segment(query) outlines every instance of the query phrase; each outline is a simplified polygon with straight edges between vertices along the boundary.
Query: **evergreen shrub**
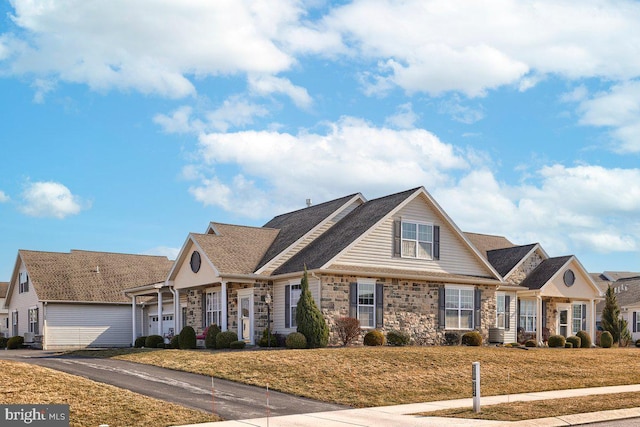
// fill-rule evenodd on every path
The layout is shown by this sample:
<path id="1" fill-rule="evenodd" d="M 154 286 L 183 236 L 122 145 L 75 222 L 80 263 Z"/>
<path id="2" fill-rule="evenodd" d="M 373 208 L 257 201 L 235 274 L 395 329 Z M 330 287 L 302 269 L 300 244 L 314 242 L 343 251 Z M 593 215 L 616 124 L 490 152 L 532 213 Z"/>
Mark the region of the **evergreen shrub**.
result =
<path id="1" fill-rule="evenodd" d="M 289 334 L 286 338 L 286 343 L 285 341 L 286 348 L 291 349 L 302 349 L 307 348 L 307 341 L 305 336 L 301 333 L 298 332 L 294 332 Z"/>
<path id="2" fill-rule="evenodd" d="M 144 336 L 142 336 L 135 339 L 134 346 L 136 348 L 141 348 L 145 346 L 146 338 L 148 337 Z"/>
<path id="3" fill-rule="evenodd" d="M 363 342 L 365 346 L 380 346 L 384 345 L 385 341 L 384 335 L 381 331 L 377 330 L 371 330 L 365 334 Z"/>
<path id="4" fill-rule="evenodd" d="M 583 330 L 577 332 L 576 336 L 580 338 L 581 340 L 581 348 L 591 348 L 592 344 L 592 341 L 590 336 L 588 332 Z"/>
<path id="5" fill-rule="evenodd" d="M 221 329 L 215 324 L 211 324 L 207 329 L 205 337 L 205 348 L 210 349 L 215 349 L 216 347 L 216 339 L 217 335 L 221 332 Z"/>
<path id="6" fill-rule="evenodd" d="M 613 338 L 612 334 L 608 331 L 603 331 L 600 338 L 600 344 L 602 348 L 611 348 L 613 344 Z"/>
<path id="7" fill-rule="evenodd" d="M 568 338 L 567 336 L 566 342 L 568 342 L 572 343 L 574 349 L 575 348 L 580 348 L 581 346 L 581 339 L 577 336 L 569 336 Z"/>
<path id="8" fill-rule="evenodd" d="M 5 349 L 7 346 L 8 338 L 3 336 L 1 337 L 0 338 L 0 349 Z"/>
<path id="9" fill-rule="evenodd" d="M 525 341 L 524 345 L 526 346 L 524 347 L 534 348 L 532 347 L 537 347 L 537 343 L 536 340 L 530 339 L 526 341 Z"/>
<path id="10" fill-rule="evenodd" d="M 297 331 L 303 334 L 306 338 L 308 348 L 318 348 L 327 346 L 329 338 L 329 328 L 320 310 L 316 304 L 309 289 L 307 269 L 305 265 L 303 277 L 301 281 L 301 293 L 296 310 L 296 315 Z"/>
<path id="11" fill-rule="evenodd" d="M 158 344 L 164 344 L 164 340 L 162 336 L 158 335 L 150 335 L 148 336 L 147 336 L 144 343 L 144 347 L 149 348 L 158 348 Z"/>
<path id="12" fill-rule="evenodd" d="M 262 336 L 257 344 L 261 347 L 278 347 L 278 340 L 276 335 L 271 332 L 270 332 L 269 328 L 264 328 Z"/>
<path id="13" fill-rule="evenodd" d="M 189 326 L 185 326 L 181 331 L 179 335 L 179 349 L 196 349 L 197 344 L 197 340 L 195 331 L 193 327 Z"/>
<path id="14" fill-rule="evenodd" d="M 481 346 L 483 341 L 482 336 L 478 331 L 470 331 L 470 332 L 463 333 L 461 343 L 462 341 L 462 345 L 471 346 Z"/>
<path id="15" fill-rule="evenodd" d="M 395 330 L 392 330 L 387 333 L 386 339 L 388 344 L 392 346 L 404 346 L 409 345 L 410 341 L 410 337 L 407 332 Z"/>
<path id="16" fill-rule="evenodd" d="M 171 339 L 169 344 L 169 348 L 175 349 L 179 349 L 180 348 L 179 341 L 179 335 L 174 335 Z"/>
<path id="17" fill-rule="evenodd" d="M 246 345 L 246 343 L 247 342 L 243 341 L 235 340 L 237 341 L 233 341 L 229 344 L 229 348 L 234 349 L 244 349 Z"/>
<path id="18" fill-rule="evenodd" d="M 565 348 L 574 348 L 574 343 L 572 341 L 569 341 L 565 342 Z"/>
<path id="19" fill-rule="evenodd" d="M 565 347 L 566 340 L 564 336 L 560 335 L 551 335 L 549 338 L 548 342 L 548 346 L 551 348 L 561 348 Z"/>
<path id="20" fill-rule="evenodd" d="M 24 343 L 24 339 L 23 336 L 14 336 L 9 338 L 7 342 L 7 349 L 11 350 L 14 349 L 20 349 Z"/>
<path id="21" fill-rule="evenodd" d="M 231 342 L 238 341 L 238 337 L 236 333 L 232 331 L 224 331 L 217 334 L 216 339 L 216 348 L 223 349 L 230 348 Z"/>

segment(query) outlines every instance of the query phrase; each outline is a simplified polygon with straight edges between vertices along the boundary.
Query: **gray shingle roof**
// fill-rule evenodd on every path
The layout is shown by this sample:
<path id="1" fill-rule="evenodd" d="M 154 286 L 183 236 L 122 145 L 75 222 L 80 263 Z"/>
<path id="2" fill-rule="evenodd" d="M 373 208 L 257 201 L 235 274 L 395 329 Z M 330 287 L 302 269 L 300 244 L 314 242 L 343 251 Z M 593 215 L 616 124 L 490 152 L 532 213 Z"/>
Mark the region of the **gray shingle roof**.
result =
<path id="1" fill-rule="evenodd" d="M 0 298 L 4 298 L 6 296 L 8 289 L 9 282 L 0 282 Z"/>
<path id="2" fill-rule="evenodd" d="M 274 271 L 274 275 L 302 271 L 305 265 L 310 269 L 319 268 L 344 249 L 395 208 L 422 187 L 413 189 L 376 199 L 368 201 L 355 209 L 344 218 Z"/>
<path id="3" fill-rule="evenodd" d="M 631 278 L 619 279 L 612 285 L 619 290 L 616 294 L 617 300 L 620 307 L 631 305 L 634 305 L 640 303 L 640 277 L 633 277 Z"/>
<path id="4" fill-rule="evenodd" d="M 558 257 L 546 259 L 531 272 L 523 281 L 520 285 L 529 289 L 540 289 L 573 257 L 571 256 L 561 256 L 563 257 Z"/>
<path id="5" fill-rule="evenodd" d="M 19 255 L 26 267 L 32 284 L 40 301 L 118 302 L 131 302 L 121 291 L 130 288 L 164 282 L 173 263 L 167 257 L 72 250 L 70 253 L 62 253 L 20 250 Z"/>
<path id="6" fill-rule="evenodd" d="M 357 195 L 357 193 L 351 195 L 298 210 L 280 215 L 273 218 L 262 227 L 267 228 L 271 228 L 281 230 L 273 243 L 265 253 L 263 257 L 258 264 L 256 270 L 260 268 L 327 218 L 351 199 Z"/>
<path id="7" fill-rule="evenodd" d="M 487 251 L 487 259 L 503 278 L 537 245 L 535 244 L 528 244 L 530 245 L 516 246 L 507 248 L 491 250 Z"/>
<path id="8" fill-rule="evenodd" d="M 268 248 L 272 245 L 278 234 L 278 229 L 232 225 L 228 224 L 212 223 L 220 234 L 190 234 L 203 250 L 208 258 L 214 264 L 221 274 L 250 274 L 254 272 L 258 263 L 263 257 Z"/>

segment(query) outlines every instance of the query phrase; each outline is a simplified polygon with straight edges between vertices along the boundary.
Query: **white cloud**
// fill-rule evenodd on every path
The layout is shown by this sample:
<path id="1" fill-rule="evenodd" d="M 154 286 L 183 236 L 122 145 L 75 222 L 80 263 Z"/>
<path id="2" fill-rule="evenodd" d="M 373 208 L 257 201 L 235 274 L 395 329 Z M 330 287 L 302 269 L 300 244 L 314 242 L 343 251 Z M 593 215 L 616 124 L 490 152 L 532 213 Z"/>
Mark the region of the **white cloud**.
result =
<path id="1" fill-rule="evenodd" d="M 440 113 L 449 115 L 454 120 L 466 124 L 472 124 L 482 120 L 485 116 L 482 108 L 480 107 L 475 108 L 464 105 L 458 95 L 454 95 L 448 99 L 442 101 L 439 105 L 438 109 Z"/>
<path id="2" fill-rule="evenodd" d="M 40 104 L 44 103 L 44 99 L 46 95 L 50 92 L 56 88 L 56 82 L 51 80 L 43 79 L 37 78 L 39 79 L 35 79 L 31 86 L 35 89 L 34 99 L 33 97 L 34 102 Z"/>
<path id="3" fill-rule="evenodd" d="M 180 252 L 180 248 L 171 247 L 163 246 L 159 246 L 150 249 L 144 252 L 143 255 L 151 255 L 164 256 L 171 260 L 175 260 Z"/>
<path id="4" fill-rule="evenodd" d="M 250 76 L 249 81 L 249 85 L 252 92 L 262 95 L 268 95 L 276 93 L 281 93 L 290 97 L 294 104 L 301 108 L 309 108 L 312 103 L 312 99 L 309 95 L 306 89 L 292 84 L 288 79 L 267 75 L 263 75 L 259 76 Z"/>
<path id="5" fill-rule="evenodd" d="M 193 108 L 189 106 L 181 106 L 170 115 L 158 114 L 152 120 L 157 124 L 167 133 L 199 133 L 205 129 L 205 124 L 198 119 L 192 119 Z"/>
<path id="6" fill-rule="evenodd" d="M 53 217 L 62 219 L 67 216 L 77 214 L 82 210 L 86 208 L 90 205 L 84 202 L 77 196 L 72 194 L 70 190 L 62 184 L 55 182 L 35 182 L 27 184 L 22 196 L 23 204 L 20 208 L 22 212 L 30 216 L 41 217 Z"/>
<path id="7" fill-rule="evenodd" d="M 4 193 L 4 192 L 0 190 L 0 203 L 4 203 L 9 201 L 10 200 L 9 196 Z"/>
<path id="8" fill-rule="evenodd" d="M 389 126 L 399 129 L 410 129 L 414 128 L 415 124 L 419 117 L 413 110 L 411 102 L 401 105 L 397 108 L 397 113 L 393 115 L 386 118 L 385 123 Z"/>

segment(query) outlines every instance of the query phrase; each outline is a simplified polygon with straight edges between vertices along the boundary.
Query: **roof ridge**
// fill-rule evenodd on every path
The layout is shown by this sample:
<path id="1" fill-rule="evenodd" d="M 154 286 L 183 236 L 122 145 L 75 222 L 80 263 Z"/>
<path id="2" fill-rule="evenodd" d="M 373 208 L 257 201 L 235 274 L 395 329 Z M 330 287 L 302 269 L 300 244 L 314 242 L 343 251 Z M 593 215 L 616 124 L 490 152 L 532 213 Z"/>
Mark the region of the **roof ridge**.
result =
<path id="1" fill-rule="evenodd" d="M 270 222 L 277 218 L 306 210 L 321 207 L 330 203 L 333 203 L 343 199 L 349 199 L 362 194 L 360 193 L 355 193 L 348 195 L 331 199 L 318 204 L 315 204 L 290 211 L 275 216 L 268 222 Z"/>

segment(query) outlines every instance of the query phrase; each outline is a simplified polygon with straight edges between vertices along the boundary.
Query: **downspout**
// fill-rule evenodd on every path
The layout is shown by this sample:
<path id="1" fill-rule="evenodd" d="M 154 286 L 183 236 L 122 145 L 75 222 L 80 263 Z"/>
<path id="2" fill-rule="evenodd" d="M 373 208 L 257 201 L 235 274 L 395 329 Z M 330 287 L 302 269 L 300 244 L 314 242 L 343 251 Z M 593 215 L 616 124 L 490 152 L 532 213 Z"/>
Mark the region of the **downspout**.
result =
<path id="1" fill-rule="evenodd" d="M 174 302 L 174 335 L 177 335 L 179 332 L 178 327 L 181 323 L 181 315 L 179 295 L 179 290 L 175 289 L 174 287 L 170 285 L 166 282 L 169 289 L 173 296 Z"/>
<path id="2" fill-rule="evenodd" d="M 42 348 L 43 350 L 47 350 L 46 344 L 47 345 L 46 341 L 47 335 L 46 331 L 47 325 L 46 309 L 48 302 L 44 300 L 43 307 L 43 331 L 42 335 L 43 337 Z"/>

